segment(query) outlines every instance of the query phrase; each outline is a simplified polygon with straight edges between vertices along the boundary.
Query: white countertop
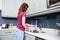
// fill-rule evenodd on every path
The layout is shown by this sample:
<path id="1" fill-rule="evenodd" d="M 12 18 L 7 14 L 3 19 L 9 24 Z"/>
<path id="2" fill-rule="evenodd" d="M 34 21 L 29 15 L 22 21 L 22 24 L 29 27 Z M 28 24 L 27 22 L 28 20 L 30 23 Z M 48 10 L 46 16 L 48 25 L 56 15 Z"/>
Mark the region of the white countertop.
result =
<path id="1" fill-rule="evenodd" d="M 39 33 L 35 33 L 26 31 L 24 32 L 34 36 L 41 38 L 48 40 L 60 40 L 60 35 L 56 35 L 54 34 L 58 34 L 58 30 L 54 29 L 44 29 L 42 30 L 46 33 L 40 33 L 42 32 Z M 1 30 L 14 30 L 12 29 L 0 29 Z M 55 32 L 54 33 L 54 31 L 55 31 Z"/>
<path id="2" fill-rule="evenodd" d="M 50 34 L 46 32 L 47 33 L 43 33 L 39 32 L 41 33 L 35 33 L 26 31 L 24 32 L 34 36 L 41 38 L 48 40 L 60 40 L 60 35 L 56 35 Z"/>

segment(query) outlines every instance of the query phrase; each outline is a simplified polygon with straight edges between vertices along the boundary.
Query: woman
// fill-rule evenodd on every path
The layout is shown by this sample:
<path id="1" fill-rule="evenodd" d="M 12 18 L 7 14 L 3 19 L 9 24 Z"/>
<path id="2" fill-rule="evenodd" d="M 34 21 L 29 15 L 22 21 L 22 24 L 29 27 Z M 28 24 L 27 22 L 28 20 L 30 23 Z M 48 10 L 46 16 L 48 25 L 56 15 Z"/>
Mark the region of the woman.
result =
<path id="1" fill-rule="evenodd" d="M 15 33 L 16 37 L 15 35 L 15 40 L 23 40 L 24 33 L 25 29 L 29 31 L 29 30 L 28 26 L 34 26 L 36 25 L 31 25 L 26 23 L 26 12 L 28 8 L 28 5 L 25 3 L 24 3 L 20 6 L 17 18 L 18 20 L 18 24 L 16 29 L 15 30 L 16 32 Z"/>

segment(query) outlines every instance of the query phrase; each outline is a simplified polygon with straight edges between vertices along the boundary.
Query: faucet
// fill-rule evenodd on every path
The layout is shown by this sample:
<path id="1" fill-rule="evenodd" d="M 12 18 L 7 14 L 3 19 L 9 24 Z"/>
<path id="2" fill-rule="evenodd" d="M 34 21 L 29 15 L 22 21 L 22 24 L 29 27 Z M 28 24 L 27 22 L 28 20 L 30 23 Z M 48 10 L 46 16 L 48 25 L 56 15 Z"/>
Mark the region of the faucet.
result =
<path id="1" fill-rule="evenodd" d="M 38 24 L 40 25 L 40 28 L 39 28 L 41 31 L 41 33 L 45 33 L 42 29 L 42 24 Z"/>

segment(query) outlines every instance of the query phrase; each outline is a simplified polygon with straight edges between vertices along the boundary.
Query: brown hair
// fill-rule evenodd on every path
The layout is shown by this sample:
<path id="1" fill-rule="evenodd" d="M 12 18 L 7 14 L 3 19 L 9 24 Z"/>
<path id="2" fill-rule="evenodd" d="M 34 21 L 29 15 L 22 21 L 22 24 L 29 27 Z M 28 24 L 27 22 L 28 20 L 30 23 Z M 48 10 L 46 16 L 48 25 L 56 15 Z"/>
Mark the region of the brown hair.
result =
<path id="1" fill-rule="evenodd" d="M 20 12 L 26 12 L 27 8 L 29 7 L 28 4 L 24 3 L 20 6 L 18 13 L 19 16 Z"/>

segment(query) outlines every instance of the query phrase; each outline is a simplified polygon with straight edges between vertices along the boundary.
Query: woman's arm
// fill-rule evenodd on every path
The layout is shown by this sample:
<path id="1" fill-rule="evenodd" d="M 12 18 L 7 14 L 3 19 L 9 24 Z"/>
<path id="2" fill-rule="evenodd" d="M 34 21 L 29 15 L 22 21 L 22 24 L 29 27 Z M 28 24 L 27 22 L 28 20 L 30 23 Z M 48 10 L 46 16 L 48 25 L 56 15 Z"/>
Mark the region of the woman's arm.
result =
<path id="1" fill-rule="evenodd" d="M 22 18 L 22 24 L 27 31 L 30 31 L 29 27 L 26 25 L 26 17 L 24 15 Z"/>
<path id="2" fill-rule="evenodd" d="M 27 28 L 26 21 L 26 17 L 24 15 L 22 18 L 22 25 L 25 27 L 23 28 Z"/>
<path id="3" fill-rule="evenodd" d="M 37 25 L 34 25 L 26 23 L 27 26 L 31 26 L 35 27 Z"/>
<path id="4" fill-rule="evenodd" d="M 26 17 L 24 15 L 22 18 L 22 26 L 23 24 L 24 28 L 27 28 L 29 26 L 33 26 L 33 27 L 37 25 L 33 25 L 26 23 Z"/>

